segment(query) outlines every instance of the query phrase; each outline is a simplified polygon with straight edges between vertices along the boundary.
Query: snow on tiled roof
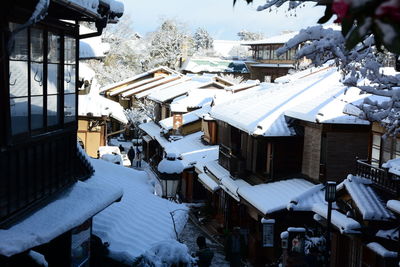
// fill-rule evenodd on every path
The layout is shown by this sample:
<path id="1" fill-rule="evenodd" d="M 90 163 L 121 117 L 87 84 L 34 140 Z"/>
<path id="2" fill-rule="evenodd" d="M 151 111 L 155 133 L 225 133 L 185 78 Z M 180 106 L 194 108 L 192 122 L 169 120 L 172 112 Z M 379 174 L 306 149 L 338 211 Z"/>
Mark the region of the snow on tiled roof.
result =
<path id="1" fill-rule="evenodd" d="M 100 117 L 103 115 L 109 116 L 115 119 L 124 124 L 128 124 L 128 121 L 123 108 L 119 103 L 106 98 L 97 94 L 90 94 L 84 95 L 79 95 L 79 101 L 78 114 L 82 116 L 87 116 L 89 112 L 95 117 Z"/>
<path id="2" fill-rule="evenodd" d="M 152 139 L 157 140 L 162 147 L 164 147 L 170 142 L 167 140 L 160 134 L 162 129 L 155 123 L 151 121 L 152 122 L 143 123 L 139 125 L 140 130 L 141 129 L 149 135 Z"/>
<path id="3" fill-rule="evenodd" d="M 236 60 L 227 60 L 218 58 L 206 57 L 200 57 L 198 58 L 191 58 L 186 61 L 182 67 L 182 70 L 194 73 L 199 73 L 203 72 L 216 73 L 222 72 L 223 73 L 250 73 L 244 61 Z"/>
<path id="4" fill-rule="evenodd" d="M 362 215 L 364 220 L 372 220 L 383 221 L 392 220 L 396 217 L 387 209 L 382 201 L 371 186 L 372 182 L 371 180 L 351 175 L 349 175 L 343 184 L 351 196 L 360 211 Z"/>
<path id="5" fill-rule="evenodd" d="M 131 96 L 142 92 L 151 89 L 158 89 L 158 86 L 169 85 L 171 85 L 169 83 L 173 82 L 180 79 L 180 76 L 178 75 L 171 75 L 169 76 L 162 78 L 164 79 L 155 80 L 147 84 L 144 84 L 136 88 L 133 88 L 122 93 L 122 97 L 131 97 Z"/>
<path id="6" fill-rule="evenodd" d="M 200 120 L 202 115 L 208 112 L 211 108 L 210 106 L 205 106 L 205 107 L 198 109 L 197 109 L 193 111 L 182 115 L 182 125 L 184 125 Z M 173 117 L 169 117 L 165 119 L 160 121 L 159 123 L 162 128 L 166 130 L 169 130 L 173 128 Z"/>
<path id="7" fill-rule="evenodd" d="M 321 87 L 319 92 L 317 92 L 314 96 L 304 100 L 299 104 L 285 111 L 285 115 L 290 117 L 312 122 L 323 123 L 346 124 L 369 124 L 368 121 L 360 119 L 357 117 L 345 114 L 343 111 L 345 107 L 348 103 L 356 100 L 365 98 L 366 94 L 361 94 L 359 89 L 354 87 L 348 88 L 340 82 L 340 76 L 339 72 L 334 72 L 332 75 L 326 78 L 325 83 L 330 85 L 325 87 Z"/>
<path id="8" fill-rule="evenodd" d="M 388 161 L 381 166 L 384 168 L 388 168 L 388 171 L 393 174 L 400 176 L 400 159 L 398 158 L 396 159 L 392 159 Z"/>
<path id="9" fill-rule="evenodd" d="M 257 185 L 240 187 L 238 190 L 239 195 L 248 202 L 260 211 L 261 213 L 266 214 L 272 213 L 281 210 L 286 209 L 287 205 L 291 199 L 305 192 L 311 188 L 313 184 L 303 179 L 289 179 L 280 181 Z"/>
<path id="10" fill-rule="evenodd" d="M 397 256 L 397 252 L 388 250 L 380 244 L 376 242 L 372 242 L 367 244 L 367 247 L 376 253 L 384 258 L 396 258 Z"/>
<path id="11" fill-rule="evenodd" d="M 160 90 L 160 91 L 168 88 L 174 86 L 184 83 L 190 80 L 192 78 L 184 76 L 177 79 L 164 84 L 162 84 L 152 88 L 139 93 L 135 93 L 135 98 L 140 99 Z"/>
<path id="12" fill-rule="evenodd" d="M 268 44 L 283 44 L 285 43 L 299 33 L 297 32 L 289 32 L 291 33 L 286 33 L 278 35 L 268 38 L 260 40 L 254 41 L 248 41 L 243 43 L 243 45 L 249 45 Z"/>
<path id="13" fill-rule="evenodd" d="M 307 190 L 303 193 L 291 199 L 289 204 L 287 205 L 287 209 L 289 210 L 300 211 L 310 211 L 312 210 L 312 206 L 316 203 L 324 203 L 325 201 L 324 195 L 325 191 L 325 186 L 322 184 L 318 184 L 311 187 L 311 188 Z"/>
<path id="14" fill-rule="evenodd" d="M 399 228 L 397 227 L 393 229 L 384 230 L 382 229 L 378 231 L 377 230 L 376 236 L 379 237 L 391 240 L 395 240 L 398 241 L 399 237 Z"/>
<path id="15" fill-rule="evenodd" d="M 212 161 L 210 161 L 204 164 L 205 172 L 207 173 L 211 173 L 216 178 L 220 181 L 225 177 L 230 177 L 230 175 L 229 171 L 224 168 L 220 165 L 219 164 L 217 160 L 218 158 L 216 160 Z"/>
<path id="16" fill-rule="evenodd" d="M 108 4 L 112 13 L 118 14 L 122 14 L 124 11 L 124 6 L 121 2 L 113 0 L 62 0 L 63 2 L 72 3 L 81 7 L 97 14 L 99 5 L 101 1 L 102 2 Z"/>
<path id="17" fill-rule="evenodd" d="M 101 88 L 100 89 L 100 93 L 104 92 L 109 90 L 123 85 L 129 83 L 147 76 L 159 71 L 164 71 L 167 73 L 172 74 L 176 74 L 178 73 L 171 69 L 170 69 L 167 67 L 162 66 L 150 70 L 146 72 L 138 74 L 132 77 L 126 79 L 119 82 L 113 83 L 108 85 Z"/>
<path id="18" fill-rule="evenodd" d="M 245 181 L 241 179 L 233 179 L 229 176 L 226 176 L 222 178 L 220 182 L 221 185 L 220 185 L 223 190 L 231 196 L 237 201 L 239 202 L 240 200 L 239 191 L 240 189 L 249 187 L 252 186 Z"/>
<path id="19" fill-rule="evenodd" d="M 203 173 L 199 174 L 198 175 L 199 181 L 205 186 L 212 192 L 214 192 L 220 188 L 220 186 L 211 178 L 207 175 Z"/>
<path id="20" fill-rule="evenodd" d="M 203 86 L 207 83 L 211 82 L 211 79 L 207 82 L 192 79 L 185 82 L 172 86 L 170 86 L 164 89 L 160 89 L 155 91 L 148 95 L 148 99 L 159 102 L 163 102 L 174 98 L 183 95 L 192 89 L 199 88 Z"/>
<path id="21" fill-rule="evenodd" d="M 189 91 L 186 95 L 175 98 L 172 102 L 170 106 L 172 112 L 187 112 L 187 109 L 190 108 L 201 107 L 211 103 L 216 96 L 223 95 L 229 95 L 233 92 L 219 89 L 194 89 Z"/>
<path id="22" fill-rule="evenodd" d="M 336 69 L 330 68 L 299 79 L 291 83 L 282 85 L 276 84 L 262 84 L 265 90 L 226 102 L 220 105 L 215 105 L 209 114 L 216 119 L 223 121 L 250 134 L 268 136 L 289 136 L 295 134 L 287 125 L 284 115 L 284 112 L 297 105 L 312 98 L 317 94 L 321 94 L 321 90 L 323 90 L 330 86 L 330 81 L 329 77 L 336 74 Z"/>
<path id="23" fill-rule="evenodd" d="M 84 182 L 78 181 L 71 188 L 60 194 L 48 204 L 26 218 L 7 229 L 0 229 L 0 254 L 8 257 L 25 251 L 29 249 L 49 242 L 58 236 L 80 225 L 93 216 L 117 200 L 122 196 L 122 190 L 113 183 L 106 187 L 101 187 L 96 184 L 101 178 L 96 171 L 93 177 Z"/>
<path id="24" fill-rule="evenodd" d="M 154 82 L 165 78 L 165 77 L 161 75 L 159 76 L 148 78 L 146 78 L 137 82 L 130 83 L 120 87 L 117 89 L 113 90 L 108 94 L 111 96 L 115 96 L 125 92 L 134 88 L 140 87 Z"/>
<path id="25" fill-rule="evenodd" d="M 398 200 L 389 200 L 386 205 L 389 209 L 397 213 L 398 214 L 400 214 L 400 201 Z"/>
<path id="26" fill-rule="evenodd" d="M 350 218 L 338 211 L 333 209 L 331 215 L 331 220 L 332 224 L 336 226 L 342 234 L 343 233 L 360 233 L 360 231 L 359 231 L 361 227 L 360 223 L 351 218 Z M 326 203 L 317 203 L 313 205 L 312 210 L 314 212 L 319 216 L 320 216 L 326 219 L 327 217 L 327 213 L 328 207 Z"/>
<path id="27" fill-rule="evenodd" d="M 174 153 L 182 158 L 182 162 L 185 169 L 188 168 L 193 167 L 195 164 L 208 162 L 217 159 L 219 151 L 219 146 L 216 145 L 212 146 L 208 145 L 204 145 L 201 141 L 201 137 L 203 134 L 201 131 L 185 136 L 179 140 L 167 143 L 164 147 L 165 153 Z"/>
<path id="28" fill-rule="evenodd" d="M 93 224 L 93 233 L 99 236 L 103 242 L 109 242 L 109 255 L 113 258 L 131 265 L 135 258 L 139 256 L 152 247 L 156 243 L 168 239 L 175 236 L 173 223 L 172 222 L 170 212 L 179 209 L 181 209 L 173 214 L 178 233 L 181 232 L 187 220 L 186 206 L 169 201 L 153 194 L 154 190 L 146 173 L 103 161 L 93 159 L 91 162 L 95 169 L 98 177 L 98 181 L 92 181 L 89 178 L 89 183 L 102 188 L 107 188 L 117 186 L 123 188 L 124 193 L 121 201 L 113 204 L 94 217 Z M 81 200 L 75 203 L 81 204 Z"/>

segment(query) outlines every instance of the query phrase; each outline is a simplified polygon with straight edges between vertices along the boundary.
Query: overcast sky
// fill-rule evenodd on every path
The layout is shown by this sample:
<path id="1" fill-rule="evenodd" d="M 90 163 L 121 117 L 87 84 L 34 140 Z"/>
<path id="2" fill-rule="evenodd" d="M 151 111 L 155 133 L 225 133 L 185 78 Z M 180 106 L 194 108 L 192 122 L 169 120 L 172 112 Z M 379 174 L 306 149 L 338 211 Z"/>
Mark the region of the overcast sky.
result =
<path id="1" fill-rule="evenodd" d="M 269 37 L 279 34 L 285 30 L 297 30 L 311 25 L 315 25 L 318 19 L 323 15 L 324 11 L 323 7 L 316 7 L 310 3 L 294 12 L 287 12 L 287 5 L 271 11 L 264 11 L 260 12 L 256 11 L 257 6 L 265 3 L 265 0 L 255 0 L 253 4 L 248 5 L 242 0 L 238 0 L 235 7 L 232 6 L 232 0 L 123 0 L 125 7 L 125 14 L 129 14 L 133 21 L 133 27 L 135 31 L 142 35 L 155 30 L 160 25 L 162 18 L 173 18 L 185 24 L 193 32 L 196 28 L 200 27 L 204 28 L 216 39 L 238 40 L 236 33 L 243 29 L 256 32 L 260 32 Z"/>

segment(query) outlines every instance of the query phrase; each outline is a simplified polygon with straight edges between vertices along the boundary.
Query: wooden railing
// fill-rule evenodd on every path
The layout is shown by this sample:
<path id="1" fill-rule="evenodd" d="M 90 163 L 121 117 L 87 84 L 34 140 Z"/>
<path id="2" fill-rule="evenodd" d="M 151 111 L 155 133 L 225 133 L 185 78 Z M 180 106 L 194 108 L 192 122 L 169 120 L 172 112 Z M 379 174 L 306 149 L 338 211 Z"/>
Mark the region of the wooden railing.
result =
<path id="1" fill-rule="evenodd" d="M 374 182 L 374 184 L 376 187 L 389 192 L 395 195 L 399 194 L 398 193 L 398 185 L 400 177 L 396 175 L 391 173 L 386 169 L 377 167 L 370 164 L 365 160 L 357 160 L 356 169 L 357 175 L 365 178 L 369 179 Z"/>

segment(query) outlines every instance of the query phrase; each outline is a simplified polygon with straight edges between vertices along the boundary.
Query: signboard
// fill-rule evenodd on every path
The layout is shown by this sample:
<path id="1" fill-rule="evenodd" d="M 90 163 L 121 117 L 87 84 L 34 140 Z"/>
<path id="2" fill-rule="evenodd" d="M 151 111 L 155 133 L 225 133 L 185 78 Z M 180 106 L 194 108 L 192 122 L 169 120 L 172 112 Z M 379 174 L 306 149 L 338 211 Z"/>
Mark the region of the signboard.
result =
<path id="1" fill-rule="evenodd" d="M 91 218 L 81 225 L 71 230 L 71 267 L 85 267 L 89 266 L 90 248 L 90 242 L 92 223 Z"/>
<path id="2" fill-rule="evenodd" d="M 274 245 L 274 224 L 270 223 L 263 223 L 263 235 L 262 237 L 263 247 L 273 247 Z"/>
<path id="3" fill-rule="evenodd" d="M 176 130 L 177 130 L 182 126 L 183 122 L 182 114 L 174 114 L 173 117 L 173 129 Z"/>

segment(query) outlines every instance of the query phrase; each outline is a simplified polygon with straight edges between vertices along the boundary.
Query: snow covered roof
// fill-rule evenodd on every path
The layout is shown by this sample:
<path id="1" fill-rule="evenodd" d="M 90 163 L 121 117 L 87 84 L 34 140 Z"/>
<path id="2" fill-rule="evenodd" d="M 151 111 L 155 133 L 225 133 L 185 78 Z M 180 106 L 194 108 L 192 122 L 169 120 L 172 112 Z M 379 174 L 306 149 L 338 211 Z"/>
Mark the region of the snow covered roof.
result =
<path id="1" fill-rule="evenodd" d="M 398 158 L 396 159 L 392 159 L 383 164 L 382 165 L 383 168 L 387 168 L 390 173 L 400 176 L 400 159 Z"/>
<path id="2" fill-rule="evenodd" d="M 103 43 L 100 35 L 96 37 L 86 38 L 79 41 L 80 42 L 79 51 L 79 58 L 81 59 L 102 58 L 106 56 L 110 49 L 110 44 L 108 43 Z M 82 25 L 80 25 L 79 32 L 80 30 L 80 34 L 86 34 L 95 32 L 86 27 Z"/>
<path id="3" fill-rule="evenodd" d="M 360 230 L 361 226 L 358 222 L 353 219 L 348 217 L 344 214 L 338 211 L 333 209 L 331 215 L 331 220 L 332 224 L 336 226 L 342 234 L 343 233 L 350 233 L 348 234 L 355 233 L 360 233 Z M 328 207 L 326 203 L 315 203 L 312 208 L 312 211 L 316 213 L 317 215 L 322 217 L 326 219 L 327 217 L 327 213 Z"/>
<path id="4" fill-rule="evenodd" d="M 203 114 L 207 113 L 211 108 L 210 106 L 205 106 L 205 107 L 198 109 L 197 109 L 193 111 L 182 115 L 182 125 L 184 125 L 200 120 Z M 159 123 L 162 128 L 166 130 L 169 130 L 173 128 L 173 117 L 168 117 L 168 118 L 161 120 Z"/>
<path id="5" fill-rule="evenodd" d="M 141 86 L 134 88 L 133 88 L 122 93 L 122 97 L 130 97 L 134 95 L 153 88 L 154 89 L 159 89 L 156 87 L 166 85 L 166 86 L 170 85 L 171 82 L 181 79 L 181 76 L 179 75 L 170 75 L 158 80 L 158 79 L 155 80 L 149 83 L 141 85 Z"/>
<path id="6" fill-rule="evenodd" d="M 164 72 L 168 74 L 176 74 L 178 73 L 171 69 L 170 69 L 167 67 L 162 66 L 150 70 L 146 72 L 138 74 L 132 77 L 126 79 L 119 82 L 113 83 L 108 85 L 101 88 L 100 89 L 100 93 L 102 93 L 115 88 L 118 87 L 122 86 L 126 84 L 134 82 L 134 81 L 145 77 L 148 76 L 154 75 L 154 73 L 156 73 L 160 71 Z"/>
<path id="7" fill-rule="evenodd" d="M 115 96 L 125 92 L 129 90 L 143 86 L 165 78 L 165 76 L 161 75 L 153 77 L 143 79 L 137 82 L 132 82 L 134 83 L 127 84 L 124 86 L 119 87 L 118 89 L 113 90 L 108 94 L 111 96 Z M 143 90 L 145 90 L 144 88 Z"/>
<path id="8" fill-rule="evenodd" d="M 400 214 L 400 201 L 398 200 L 390 200 L 388 201 L 386 206 L 391 210 L 397 213 L 398 214 Z"/>
<path id="9" fill-rule="evenodd" d="M 399 228 L 397 227 L 393 229 L 384 230 L 382 229 L 378 231 L 377 230 L 376 236 L 379 237 L 391 240 L 395 240 L 398 241 L 399 239 Z"/>
<path id="10" fill-rule="evenodd" d="M 214 180 L 207 175 L 203 173 L 199 173 L 201 174 L 198 174 L 198 178 L 201 183 L 202 183 L 209 191 L 214 192 L 221 188 L 220 187 Z"/>
<path id="11" fill-rule="evenodd" d="M 175 98 L 170 105 L 171 111 L 174 112 L 187 112 L 188 108 L 192 108 L 201 107 L 211 104 L 215 96 L 220 95 L 227 95 L 233 92 L 219 89 L 193 89 L 186 93 L 186 95 Z"/>
<path id="12" fill-rule="evenodd" d="M 106 188 L 117 186 L 123 188 L 124 192 L 121 202 L 115 203 L 94 217 L 93 224 L 93 233 L 99 236 L 103 242 L 107 242 L 111 245 L 108 247 L 111 257 L 119 260 L 131 265 L 135 258 L 139 256 L 152 247 L 156 243 L 169 239 L 175 235 L 174 228 L 171 218 L 170 212 L 179 209 L 179 211 L 174 212 L 174 218 L 178 233 L 181 232 L 187 220 L 186 206 L 169 201 L 153 194 L 154 189 L 146 173 L 142 171 L 138 171 L 100 160 L 93 159 L 91 162 L 95 169 L 98 179 L 94 181 L 89 180 L 88 182 L 99 187 Z"/>
<path id="13" fill-rule="evenodd" d="M 178 174 L 182 173 L 185 167 L 182 162 L 182 160 L 176 158 L 172 160 L 170 160 L 167 158 L 163 158 L 158 165 L 157 168 L 160 173 L 173 174 Z"/>
<path id="14" fill-rule="evenodd" d="M 201 140 L 201 137 L 204 133 L 200 131 L 195 133 L 185 136 L 177 141 L 165 143 L 163 146 L 166 153 L 174 153 L 182 158 L 182 162 L 185 169 L 193 167 L 196 163 L 203 163 L 217 159 L 219 151 L 219 146 L 215 145 L 214 146 L 204 145 Z"/>
<path id="15" fill-rule="evenodd" d="M 190 58 L 186 60 L 181 70 L 193 73 L 200 73 L 204 72 L 215 73 L 250 73 L 244 61 L 236 60 L 228 60 L 212 57 L 200 57 L 196 58 Z"/>
<path id="16" fill-rule="evenodd" d="M 268 38 L 260 40 L 254 41 L 248 41 L 243 43 L 243 45 L 253 45 L 272 44 L 283 44 L 285 43 L 299 33 L 297 32 L 289 32 L 291 33 L 286 33 L 278 35 Z"/>
<path id="17" fill-rule="evenodd" d="M 87 80 L 88 81 L 92 81 L 95 77 L 96 74 L 93 69 L 92 69 L 86 64 L 82 62 L 79 62 L 79 79 Z"/>
<path id="18" fill-rule="evenodd" d="M 170 142 L 163 137 L 161 135 L 162 128 L 161 128 L 155 123 L 151 121 L 152 122 L 143 123 L 139 125 L 139 128 L 145 132 L 154 140 L 158 140 L 156 141 L 163 147 L 164 147 Z"/>
<path id="19" fill-rule="evenodd" d="M 225 177 L 230 177 L 230 175 L 229 171 L 224 168 L 218 163 L 217 159 L 205 163 L 204 165 L 205 173 L 211 173 L 212 175 L 213 176 L 220 181 Z"/>
<path id="20" fill-rule="evenodd" d="M 140 99 L 146 97 L 154 92 L 158 92 L 157 91 L 166 89 L 170 87 L 178 85 L 188 81 L 192 78 L 184 76 L 174 80 L 170 81 L 167 83 L 159 85 L 158 86 L 144 91 L 139 93 L 136 93 L 135 96 L 136 99 Z"/>
<path id="21" fill-rule="evenodd" d="M 286 122 L 285 115 L 296 118 L 316 122 L 336 123 L 359 124 L 367 124 L 368 122 L 343 114 L 343 108 L 346 104 L 347 99 L 360 98 L 356 91 L 350 90 L 348 95 L 344 93 L 346 88 L 339 83 L 339 76 L 335 68 L 325 68 L 304 76 L 299 77 L 285 84 L 260 84 L 262 89 L 255 93 L 246 94 L 239 98 L 235 98 L 231 100 L 226 100 L 221 104 L 216 103 L 209 114 L 214 118 L 226 122 L 234 127 L 253 135 L 274 136 L 289 136 L 294 134 L 293 130 L 289 128 Z"/>
<path id="22" fill-rule="evenodd" d="M 289 205 L 288 203 L 287 208 L 288 210 L 299 211 L 312 211 L 312 208 L 315 203 L 324 203 L 325 201 L 325 186 L 322 184 L 318 184 L 313 186 L 307 190 L 303 193 L 291 199 Z"/>
<path id="23" fill-rule="evenodd" d="M 113 0 L 60 0 L 58 1 L 64 2 L 68 5 L 72 5 L 80 7 L 89 12 L 100 15 L 99 13 L 100 9 L 99 8 L 100 4 L 104 5 L 104 4 L 108 6 L 111 13 L 116 14 L 120 17 L 123 14 L 124 10 L 124 6 L 121 2 Z"/>
<path id="24" fill-rule="evenodd" d="M 386 221 L 395 219 L 395 216 L 387 209 L 382 201 L 371 186 L 373 182 L 371 180 L 363 178 L 357 176 L 349 175 L 346 180 L 344 180 L 343 184 L 357 206 L 360 211 L 362 215 L 364 220 L 369 220 Z"/>
<path id="25" fill-rule="evenodd" d="M 303 179 L 289 179 L 280 181 L 257 185 L 244 187 L 240 187 L 238 190 L 239 195 L 262 213 L 266 215 L 280 210 L 286 209 L 287 205 L 291 199 L 302 194 L 314 186 L 313 184 Z"/>
<path id="26" fill-rule="evenodd" d="M 149 99 L 158 102 L 164 102 L 179 96 L 183 95 L 189 91 L 189 90 L 199 88 L 213 82 L 213 81 L 212 77 L 205 77 L 202 79 L 195 79 L 193 76 L 191 79 L 182 83 L 164 88 L 161 89 L 159 88 L 155 91 L 151 93 L 146 97 Z"/>
<path id="27" fill-rule="evenodd" d="M 376 242 L 372 242 L 367 244 L 367 247 L 379 255 L 384 258 L 396 258 L 397 256 L 397 252 L 391 251 L 390 251 L 385 248 L 380 244 Z"/>
<path id="28" fill-rule="evenodd" d="M 220 180 L 220 184 L 221 188 L 233 198 L 237 201 L 240 202 L 239 190 L 242 188 L 245 188 L 250 187 L 250 184 L 249 184 L 245 181 L 241 179 L 233 179 L 229 176 L 225 176 Z"/>
<path id="29" fill-rule="evenodd" d="M 227 122 L 227 123 L 250 134 L 268 136 L 289 136 L 295 134 L 287 125 L 284 115 L 284 112 L 319 93 L 324 88 L 328 87 L 329 83 L 325 79 L 333 74 L 337 71 L 333 68 L 327 70 L 321 71 L 299 79 L 294 82 L 282 85 L 272 84 L 260 84 L 263 89 L 256 93 L 249 94 L 243 97 L 234 99 L 233 101 L 227 101 L 220 105 L 215 105 L 209 114 L 216 119 Z"/>
<path id="30" fill-rule="evenodd" d="M 79 101 L 78 114 L 81 116 L 88 116 L 91 112 L 91 116 L 98 117 L 104 116 L 109 116 L 115 119 L 124 124 L 128 124 L 128 121 L 123 108 L 119 103 L 106 98 L 94 93 L 90 93 L 86 95 L 79 95 Z"/>
<path id="31" fill-rule="evenodd" d="M 339 72 L 334 72 L 332 75 L 326 78 L 325 83 L 330 86 L 320 87 L 320 92 L 316 93 L 315 96 L 306 99 L 299 104 L 285 111 L 285 115 L 294 118 L 300 119 L 306 121 L 320 123 L 347 124 L 364 124 L 368 126 L 369 122 L 360 118 L 346 114 L 343 111 L 345 107 L 348 103 L 356 100 L 365 98 L 366 94 L 361 94 L 359 89 L 354 87 L 348 88 L 340 82 L 340 76 Z"/>
<path id="32" fill-rule="evenodd" d="M 33 247 L 47 243 L 56 237 L 80 225 L 93 216 L 117 200 L 122 196 L 122 190 L 114 184 L 104 187 L 98 185 L 97 182 L 101 179 L 97 171 L 89 180 L 84 182 L 78 181 L 69 189 L 60 194 L 51 202 L 28 217 L 12 226 L 8 229 L 0 229 L 0 254 L 8 257 L 25 251 Z"/>

